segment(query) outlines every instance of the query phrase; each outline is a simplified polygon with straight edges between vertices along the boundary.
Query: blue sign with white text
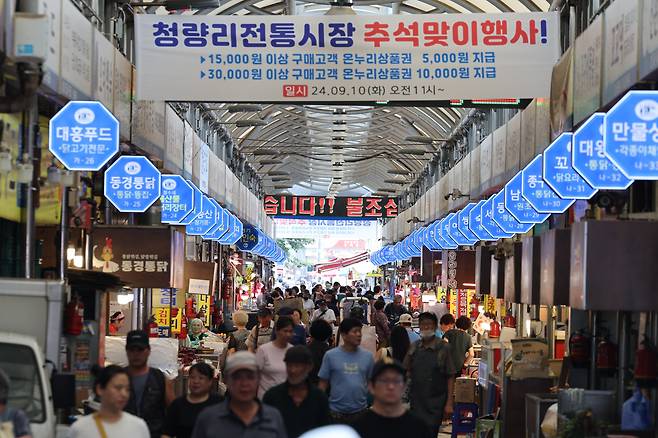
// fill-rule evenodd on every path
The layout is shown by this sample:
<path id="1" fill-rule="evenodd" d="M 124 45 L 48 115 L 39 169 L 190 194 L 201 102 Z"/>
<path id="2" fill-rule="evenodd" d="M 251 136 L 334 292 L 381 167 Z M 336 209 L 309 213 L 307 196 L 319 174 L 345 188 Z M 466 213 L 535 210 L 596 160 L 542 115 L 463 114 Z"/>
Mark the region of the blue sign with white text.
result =
<path id="1" fill-rule="evenodd" d="M 640 91 L 634 90 L 629 92 L 616 103 L 606 114 L 604 120 L 604 134 L 603 141 L 605 154 L 621 171 L 628 179 L 658 180 L 658 91 Z"/>
<path id="2" fill-rule="evenodd" d="M 194 188 L 182 177 L 178 175 L 162 175 L 161 182 L 161 222 L 164 223 L 178 224 L 189 214 L 194 210 Z"/>
<path id="3" fill-rule="evenodd" d="M 100 102 L 92 101 L 70 101 L 49 121 L 49 150 L 68 170 L 89 171 L 98 171 L 114 157 L 119 151 L 119 121 Z"/>
<path id="4" fill-rule="evenodd" d="M 161 175 L 158 169 L 144 156 L 121 156 L 104 173 L 104 196 L 121 212 L 144 212 L 159 199 L 161 192 Z"/>
<path id="5" fill-rule="evenodd" d="M 445 249 L 454 249 L 458 248 L 457 243 L 448 235 L 449 227 L 445 218 L 438 220 L 438 226 L 436 227 L 435 238 L 443 247 Z"/>
<path id="6" fill-rule="evenodd" d="M 470 241 L 474 243 L 481 239 L 473 233 L 469 227 L 470 219 L 470 213 L 477 203 L 470 203 L 458 212 L 458 227 L 460 232 Z"/>
<path id="7" fill-rule="evenodd" d="M 486 230 L 482 224 L 482 207 L 486 200 L 481 200 L 470 210 L 469 215 L 469 221 L 468 226 L 472 233 L 477 236 L 479 240 L 484 241 L 493 241 L 497 240 Z"/>
<path id="8" fill-rule="evenodd" d="M 423 232 L 423 244 L 431 251 L 440 251 L 442 248 L 438 243 L 433 237 L 433 230 L 432 223 L 425 228 Z"/>
<path id="9" fill-rule="evenodd" d="M 493 207 L 493 219 L 500 227 L 504 232 L 512 234 L 525 233 L 532 229 L 535 224 L 529 223 L 521 223 L 505 208 L 505 193 L 503 189 L 500 192 L 493 196 L 492 209 Z"/>
<path id="10" fill-rule="evenodd" d="M 522 171 L 519 171 L 505 186 L 504 190 L 505 196 L 505 208 L 514 216 L 516 220 L 522 223 L 529 223 L 534 224 L 544 222 L 551 214 L 546 214 L 538 213 L 526 199 L 522 195 L 522 179 L 523 181 Z"/>
<path id="11" fill-rule="evenodd" d="M 243 228 L 243 232 L 241 238 L 236 243 L 237 248 L 242 251 L 252 251 L 256 247 L 259 242 L 259 238 L 257 229 L 251 225 L 245 225 Z"/>
<path id="12" fill-rule="evenodd" d="M 193 188 L 193 205 L 194 207 L 191 213 L 190 213 L 177 224 L 181 225 L 189 225 L 201 212 L 202 203 L 202 199 L 203 193 L 198 189 L 194 183 L 187 179 L 186 178 L 186 182 Z"/>
<path id="13" fill-rule="evenodd" d="M 201 205 L 201 212 L 190 224 L 186 226 L 186 234 L 203 236 L 216 225 L 217 217 L 217 208 L 210 198 L 203 194 Z"/>
<path id="14" fill-rule="evenodd" d="M 211 198 L 210 197 L 210 201 L 214 206 L 216 210 L 214 226 L 203 235 L 203 239 L 208 240 L 219 240 L 225 233 L 227 229 L 227 221 L 228 219 L 226 215 L 228 214 L 215 199 Z"/>
<path id="15" fill-rule="evenodd" d="M 237 227 L 237 218 L 233 215 L 226 209 L 223 209 L 224 214 L 223 219 L 226 225 L 224 234 L 220 237 L 218 241 L 220 244 L 227 245 L 231 244 L 231 240 L 234 232 Z"/>
<path id="16" fill-rule="evenodd" d="M 449 227 L 449 234 L 452 239 L 459 245 L 466 246 L 473 245 L 477 241 L 467 239 L 459 230 L 459 218 L 457 213 L 454 212 L 445 217 Z"/>
<path id="17" fill-rule="evenodd" d="M 589 185 L 597 189 L 605 189 L 612 190 L 629 188 L 633 181 L 627 178 L 605 154 L 604 150 L 603 135 L 605 113 L 595 113 L 580 126 L 573 135 L 572 162 L 573 167 Z"/>
<path id="18" fill-rule="evenodd" d="M 481 211 L 481 218 L 482 225 L 493 238 L 499 239 L 504 238 L 508 238 L 513 236 L 513 234 L 505 232 L 498 224 L 493 217 L 493 196 L 492 196 L 482 204 Z"/>
<path id="19" fill-rule="evenodd" d="M 543 180 L 542 163 L 542 155 L 540 154 L 531 161 L 522 171 L 522 196 L 527 200 L 534 210 L 540 213 L 564 213 L 575 201 L 575 199 L 563 199 Z"/>
<path id="20" fill-rule="evenodd" d="M 572 138 L 574 136 L 570 133 L 562 133 L 556 140 L 547 147 L 543 154 L 543 177 L 546 183 L 562 198 L 585 199 L 589 199 L 595 194 L 597 190 L 591 187 L 579 174 L 572 166 Z"/>

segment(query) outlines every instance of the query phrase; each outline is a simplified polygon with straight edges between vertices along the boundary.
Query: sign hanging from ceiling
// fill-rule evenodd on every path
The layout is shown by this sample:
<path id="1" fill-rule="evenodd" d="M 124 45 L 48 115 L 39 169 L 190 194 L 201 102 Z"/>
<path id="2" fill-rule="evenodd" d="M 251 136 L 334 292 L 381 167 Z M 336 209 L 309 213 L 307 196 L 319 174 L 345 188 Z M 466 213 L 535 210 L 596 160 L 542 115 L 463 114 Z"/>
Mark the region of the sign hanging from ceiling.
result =
<path id="1" fill-rule="evenodd" d="M 422 101 L 477 99 L 532 98 L 548 96 L 552 69 L 560 54 L 558 13 L 541 13 L 408 15 L 364 16 L 358 15 L 332 16 L 206 16 L 138 14 L 136 18 L 137 97 L 148 100 L 254 102 L 329 102 Z M 183 83 L 185 87 L 173 86 Z"/>
<path id="2" fill-rule="evenodd" d="M 397 199 L 386 197 L 340 197 L 330 198 L 314 196 L 270 195 L 266 195 L 264 199 L 264 208 L 267 215 L 281 217 L 324 217 L 373 219 L 397 217 L 398 212 Z"/>

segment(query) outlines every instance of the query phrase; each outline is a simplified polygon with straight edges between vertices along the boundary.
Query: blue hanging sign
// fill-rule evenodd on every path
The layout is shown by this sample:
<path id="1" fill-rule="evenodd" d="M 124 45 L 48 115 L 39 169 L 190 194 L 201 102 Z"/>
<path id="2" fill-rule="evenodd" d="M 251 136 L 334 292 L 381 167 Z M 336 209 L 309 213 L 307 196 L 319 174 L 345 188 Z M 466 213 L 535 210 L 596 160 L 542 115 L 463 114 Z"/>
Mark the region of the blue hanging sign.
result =
<path id="1" fill-rule="evenodd" d="M 634 90 L 629 92 L 616 103 L 605 115 L 603 141 L 605 154 L 622 172 L 629 179 L 658 180 L 658 91 L 642 91 Z"/>
<path id="2" fill-rule="evenodd" d="M 458 212 L 458 229 L 469 241 L 473 242 L 473 244 L 480 240 L 471 230 L 469 227 L 470 219 L 470 213 L 477 203 L 468 203 L 463 209 Z"/>
<path id="3" fill-rule="evenodd" d="M 604 113 L 595 113 L 580 126 L 573 135 L 572 164 L 575 169 L 589 185 L 597 189 L 605 189 L 612 190 L 629 188 L 633 181 L 627 178 L 605 154 L 603 145 Z"/>
<path id="4" fill-rule="evenodd" d="M 424 228 L 423 235 L 423 243 L 426 248 L 431 251 L 440 251 L 442 248 L 438 243 L 433 237 L 433 233 L 432 224 L 431 224 Z"/>
<path id="5" fill-rule="evenodd" d="M 513 234 L 505 232 L 498 224 L 493 217 L 493 196 L 492 196 L 482 204 L 481 211 L 481 218 L 482 225 L 492 237 L 497 238 L 495 239 L 509 238 L 513 236 Z"/>
<path id="6" fill-rule="evenodd" d="M 423 241 L 423 232 L 425 228 L 424 226 L 413 232 L 413 240 L 414 244 L 418 249 L 420 253 L 422 253 Z"/>
<path id="7" fill-rule="evenodd" d="M 433 229 L 432 236 L 442 249 L 457 249 L 457 244 L 453 241 L 449 241 L 444 238 L 441 231 L 443 226 L 442 224 L 443 220 L 437 220 L 432 226 Z"/>
<path id="8" fill-rule="evenodd" d="M 239 241 L 243 233 L 243 224 L 236 216 L 233 232 L 232 231 L 231 236 L 228 240 L 227 238 L 229 244 L 234 245 Z M 282 256 L 284 256 L 283 250 L 279 249 Z"/>
<path id="9" fill-rule="evenodd" d="M 459 245 L 466 246 L 473 245 L 477 241 L 467 239 L 459 230 L 459 218 L 457 213 L 455 212 L 449 214 L 446 218 L 446 222 L 448 223 L 449 233 L 450 237 Z"/>
<path id="10" fill-rule="evenodd" d="M 188 179 L 186 181 L 193 189 L 193 203 L 194 207 L 192 211 L 179 222 L 178 225 L 189 225 L 201 212 L 202 199 L 203 193 L 197 188 L 195 184 Z"/>
<path id="11" fill-rule="evenodd" d="M 501 190 L 500 192 L 493 196 L 492 206 L 493 210 L 493 219 L 500 227 L 504 232 L 512 234 L 521 234 L 526 233 L 531 230 L 534 224 L 530 223 L 520 223 L 505 207 L 505 191 Z"/>
<path id="12" fill-rule="evenodd" d="M 201 212 L 190 224 L 186 226 L 186 234 L 193 235 L 203 236 L 216 225 L 217 219 L 217 208 L 210 198 L 203 194 L 201 205 Z"/>
<path id="13" fill-rule="evenodd" d="M 144 156 L 121 156 L 104 173 L 104 196 L 121 212 L 145 212 L 160 197 L 161 189 L 161 175 L 158 169 Z"/>
<path id="14" fill-rule="evenodd" d="M 215 206 L 216 210 L 216 214 L 214 226 L 206 233 L 203 235 L 203 239 L 207 240 L 211 240 L 218 241 L 226 233 L 228 225 L 228 212 L 214 199 L 210 197 L 210 202 Z"/>
<path id="15" fill-rule="evenodd" d="M 385 262 L 390 263 L 394 262 L 396 259 L 394 251 L 394 246 L 392 245 L 387 245 L 384 250 L 383 253 L 384 258 Z"/>
<path id="16" fill-rule="evenodd" d="M 591 187 L 572 166 L 572 139 L 573 135 L 570 133 L 563 133 L 545 149 L 543 156 L 543 177 L 545 181 L 561 198 L 584 199 L 589 199 L 595 194 L 597 190 Z"/>
<path id="17" fill-rule="evenodd" d="M 245 225 L 243 228 L 242 236 L 236 243 L 237 248 L 242 251 L 252 251 L 254 247 L 258 244 L 258 236 L 257 229 L 251 225 Z"/>
<path id="18" fill-rule="evenodd" d="M 417 232 L 413 231 L 407 238 L 407 246 L 412 257 L 420 257 L 422 252 L 422 248 L 416 245 L 416 236 Z"/>
<path id="19" fill-rule="evenodd" d="M 538 213 L 526 199 L 522 195 L 522 184 L 523 176 L 520 170 L 505 186 L 504 190 L 505 196 L 505 207 L 516 220 L 522 223 L 526 223 L 535 224 L 544 222 L 551 214 L 546 214 Z"/>
<path id="20" fill-rule="evenodd" d="M 81 171 L 98 171 L 114 157 L 119 151 L 119 121 L 100 102 L 92 101 L 69 101 L 56 115 L 52 117 L 49 123 L 49 150 L 67 169 Z"/>
<path id="21" fill-rule="evenodd" d="M 453 249 L 458 247 L 458 243 L 451 237 L 450 232 L 450 226 L 446 216 L 440 220 L 441 225 L 438 229 L 439 234 L 441 238 L 449 244 Z"/>
<path id="22" fill-rule="evenodd" d="M 482 223 L 482 207 L 486 201 L 485 200 L 481 200 L 471 209 L 468 215 L 469 219 L 468 227 L 474 235 L 478 237 L 479 240 L 484 241 L 493 241 L 497 240 L 486 230 Z"/>
<path id="23" fill-rule="evenodd" d="M 547 184 L 543 181 L 542 162 L 542 155 L 540 154 L 531 161 L 522 171 L 522 196 L 526 199 L 533 209 L 539 213 L 564 213 L 575 201 L 575 199 L 563 199 Z"/>
<path id="24" fill-rule="evenodd" d="M 161 182 L 161 222 L 164 223 L 178 224 L 189 214 L 194 210 L 194 189 L 181 175 L 162 175 Z"/>
<path id="25" fill-rule="evenodd" d="M 218 242 L 223 245 L 231 245 L 231 242 L 233 239 L 235 231 L 237 228 L 237 218 L 226 209 L 223 209 L 224 215 L 223 219 L 226 225 L 224 234 L 219 238 Z"/>

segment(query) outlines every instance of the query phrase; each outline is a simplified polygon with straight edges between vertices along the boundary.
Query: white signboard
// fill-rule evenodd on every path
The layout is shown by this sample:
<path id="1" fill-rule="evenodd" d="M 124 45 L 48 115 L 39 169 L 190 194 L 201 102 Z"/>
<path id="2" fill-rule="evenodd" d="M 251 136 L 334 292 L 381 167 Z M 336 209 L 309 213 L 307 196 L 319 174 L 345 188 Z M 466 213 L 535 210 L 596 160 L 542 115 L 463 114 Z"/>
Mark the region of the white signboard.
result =
<path id="1" fill-rule="evenodd" d="M 482 142 L 479 147 L 480 153 L 480 188 L 483 192 L 491 186 L 492 170 L 492 159 L 493 139 L 493 135 L 489 134 Z"/>
<path id="2" fill-rule="evenodd" d="M 86 100 L 92 95 L 92 40 L 93 36 L 92 25 L 71 1 L 62 1 L 62 24 L 61 53 L 61 73 L 59 89 L 61 94 L 73 100 Z"/>
<path id="3" fill-rule="evenodd" d="M 139 14 L 135 16 L 138 73 L 137 90 L 139 99 L 198 101 L 261 102 L 406 101 L 548 96 L 552 66 L 559 57 L 559 19 L 556 12 L 518 14 L 489 14 L 302 16 L 207 16 Z"/>
<path id="4" fill-rule="evenodd" d="M 536 101 L 534 100 L 522 111 L 521 118 L 521 134 L 520 157 L 520 167 L 523 168 L 535 157 L 535 141 L 536 107 Z"/>
<path id="5" fill-rule="evenodd" d="M 207 295 L 210 293 L 210 280 L 197 279 L 189 278 L 188 293 L 192 294 L 196 294 Z"/>
<path id="6" fill-rule="evenodd" d="M 608 103 L 636 82 L 638 74 L 639 32 L 639 0 L 613 1 L 605 11 L 605 44 L 603 78 L 603 104 Z"/>
<path id="7" fill-rule="evenodd" d="M 521 112 L 519 112 L 507 123 L 507 140 L 505 156 L 505 161 L 506 179 L 513 177 L 515 173 L 519 170 L 521 133 Z"/>
<path id="8" fill-rule="evenodd" d="M 132 85 L 132 64 L 115 48 L 114 53 L 113 103 L 112 112 L 119 121 L 120 125 L 120 137 L 125 140 L 130 139 L 131 113 Z"/>
<path id="9" fill-rule="evenodd" d="M 506 152 L 507 130 L 507 125 L 503 125 L 494 131 L 493 135 L 492 172 L 492 185 L 497 185 L 503 182 L 504 177 L 506 160 L 505 156 Z"/>
<path id="10" fill-rule="evenodd" d="M 93 98 L 104 104 L 108 109 L 113 107 L 113 101 L 114 91 L 113 87 L 114 79 L 114 46 L 104 36 L 100 31 L 95 30 L 94 34 L 95 60 L 94 64 L 93 87 Z"/>
<path id="11" fill-rule="evenodd" d="M 470 188 L 471 168 L 471 154 L 469 153 L 461 160 L 462 166 L 462 178 L 461 189 L 464 194 L 470 194 L 471 186 Z M 464 199 L 461 200 L 464 201 Z"/>
<path id="12" fill-rule="evenodd" d="M 165 138 L 165 167 L 170 171 L 178 173 L 182 172 L 183 164 L 184 129 L 185 124 L 175 111 L 168 105 L 166 105 L 165 114 L 166 131 Z"/>
<path id="13" fill-rule="evenodd" d="M 45 61 L 43 65 L 43 77 L 42 84 L 54 91 L 58 89 L 58 81 L 60 66 L 61 20 L 61 0 L 41 0 L 39 3 L 38 13 L 46 15 L 48 20 L 48 50 Z"/>
<path id="14" fill-rule="evenodd" d="M 165 103 L 161 101 L 137 101 L 133 108 L 132 131 L 132 142 L 147 152 L 161 159 L 164 159 L 166 125 L 165 120 Z"/>
<path id="15" fill-rule="evenodd" d="M 201 142 L 199 153 L 199 187 L 203 192 L 208 192 L 209 188 L 209 170 L 210 150 L 207 144 Z"/>
<path id="16" fill-rule="evenodd" d="M 183 149 L 184 157 L 183 166 L 184 176 L 191 178 L 193 170 L 193 162 L 194 152 L 193 148 L 194 142 L 194 138 L 196 134 L 190 124 L 186 122 L 185 124 L 184 135 Z"/>
<path id="17" fill-rule="evenodd" d="M 642 30 L 642 54 L 640 62 L 640 78 L 644 77 L 658 68 L 658 0 L 643 0 L 642 17 L 643 17 Z"/>
<path id="18" fill-rule="evenodd" d="M 470 152 L 470 165 L 471 169 L 470 174 L 470 191 L 473 197 L 479 195 L 480 191 L 481 177 L 480 170 L 481 163 L 480 159 L 481 153 L 479 146 Z"/>
<path id="19" fill-rule="evenodd" d="M 574 123 L 577 123 L 586 118 L 600 107 L 601 99 L 601 84 L 602 62 L 603 40 L 603 16 L 599 15 L 581 35 L 576 38 L 574 60 L 575 65 L 574 72 Z"/>

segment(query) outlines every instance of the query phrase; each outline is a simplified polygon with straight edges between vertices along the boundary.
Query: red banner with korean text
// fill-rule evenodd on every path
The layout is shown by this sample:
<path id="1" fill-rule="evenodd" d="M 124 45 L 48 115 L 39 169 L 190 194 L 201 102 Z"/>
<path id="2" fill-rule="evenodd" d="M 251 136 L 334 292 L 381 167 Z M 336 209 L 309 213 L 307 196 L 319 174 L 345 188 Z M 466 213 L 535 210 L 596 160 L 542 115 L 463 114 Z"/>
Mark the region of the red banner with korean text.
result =
<path id="1" fill-rule="evenodd" d="M 388 197 L 342 197 L 330 198 L 318 196 L 267 195 L 264 199 L 264 207 L 267 215 L 281 217 L 324 217 L 373 219 L 386 218 L 392 218 L 398 216 L 398 204 L 396 198 Z"/>

